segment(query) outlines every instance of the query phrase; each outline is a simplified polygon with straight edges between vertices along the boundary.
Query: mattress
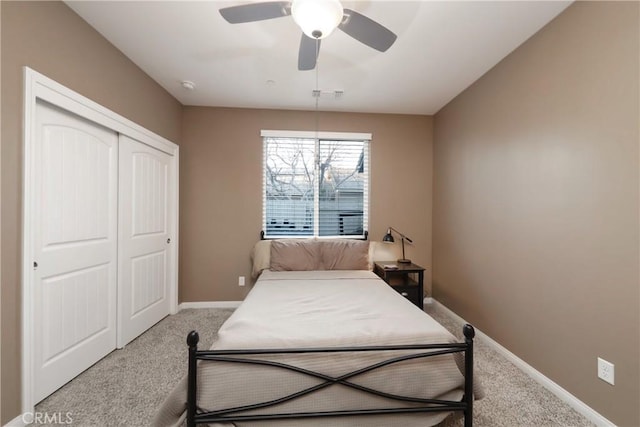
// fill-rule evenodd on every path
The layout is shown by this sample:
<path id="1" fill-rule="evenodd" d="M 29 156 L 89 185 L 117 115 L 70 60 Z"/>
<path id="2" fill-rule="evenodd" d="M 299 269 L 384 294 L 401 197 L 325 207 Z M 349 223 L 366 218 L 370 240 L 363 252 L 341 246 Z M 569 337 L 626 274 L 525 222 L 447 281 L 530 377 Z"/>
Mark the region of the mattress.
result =
<path id="1" fill-rule="evenodd" d="M 263 272 L 246 299 L 219 330 L 217 340 L 211 348 L 216 350 L 340 347 L 445 343 L 457 342 L 454 336 L 429 316 L 396 292 L 371 271 L 338 271 Z M 258 366 L 220 362 L 200 362 L 198 373 L 198 407 L 209 411 L 273 400 L 317 385 L 323 381 L 314 377 L 269 366 Z M 464 381 L 460 360 L 449 354 L 429 358 L 403 361 L 350 378 L 350 382 L 386 393 L 420 398 L 461 399 Z M 334 384 L 315 393 L 269 408 L 261 409 L 259 413 L 275 413 L 404 407 L 415 405 L 409 402 L 400 402 L 350 388 L 341 384 Z M 376 352 L 354 352 L 269 355 L 269 360 L 286 363 L 334 378 L 408 352 L 395 350 Z M 304 420 L 304 426 L 387 426 L 391 425 L 427 426 L 439 423 L 447 413 L 414 414 L 365 416 L 324 419 Z M 185 417 L 186 378 L 174 390 L 160 409 L 153 425 L 179 425 Z M 296 426 L 301 421 L 235 422 L 236 426 Z"/>

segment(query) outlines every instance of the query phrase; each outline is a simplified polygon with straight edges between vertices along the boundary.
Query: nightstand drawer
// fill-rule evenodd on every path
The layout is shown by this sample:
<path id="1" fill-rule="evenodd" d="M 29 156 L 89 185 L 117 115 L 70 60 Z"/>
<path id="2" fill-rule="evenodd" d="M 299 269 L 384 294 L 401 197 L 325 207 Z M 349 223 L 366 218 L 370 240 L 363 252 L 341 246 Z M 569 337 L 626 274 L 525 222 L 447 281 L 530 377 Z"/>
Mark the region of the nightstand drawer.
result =
<path id="1" fill-rule="evenodd" d="M 418 286 L 392 286 L 393 289 L 412 302 L 421 307 L 423 306 L 417 303 L 422 301 L 419 295 L 419 290 Z"/>

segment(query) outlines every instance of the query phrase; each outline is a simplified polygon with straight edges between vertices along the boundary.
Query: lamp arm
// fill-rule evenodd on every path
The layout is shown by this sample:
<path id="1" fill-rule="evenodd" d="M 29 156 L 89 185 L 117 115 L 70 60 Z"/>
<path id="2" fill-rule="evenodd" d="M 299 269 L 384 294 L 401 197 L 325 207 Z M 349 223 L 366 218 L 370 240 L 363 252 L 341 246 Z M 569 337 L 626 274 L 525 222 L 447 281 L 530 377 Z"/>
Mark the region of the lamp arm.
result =
<path id="1" fill-rule="evenodd" d="M 410 243 L 413 243 L 412 239 L 411 239 L 402 233 L 400 232 L 396 229 L 392 227 L 388 227 L 389 230 L 392 230 L 397 234 L 401 236 L 401 238 L 406 240 Z"/>

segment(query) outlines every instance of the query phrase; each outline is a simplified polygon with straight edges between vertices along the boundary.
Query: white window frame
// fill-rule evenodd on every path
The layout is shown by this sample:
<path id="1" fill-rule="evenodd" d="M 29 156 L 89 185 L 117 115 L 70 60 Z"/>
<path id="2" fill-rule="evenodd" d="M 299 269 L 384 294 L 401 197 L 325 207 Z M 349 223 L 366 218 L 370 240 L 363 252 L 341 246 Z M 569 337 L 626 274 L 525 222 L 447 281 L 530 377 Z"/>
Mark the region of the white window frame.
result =
<path id="1" fill-rule="evenodd" d="M 370 158 L 372 134 L 368 133 L 339 132 L 317 131 L 266 130 L 265 130 L 261 130 L 261 136 L 263 140 L 263 150 L 265 146 L 264 142 L 264 138 L 291 138 L 316 139 L 316 152 L 318 148 L 317 145 L 319 140 L 367 141 L 368 145 L 367 156 L 366 175 L 366 184 L 363 189 L 363 233 L 362 238 L 366 239 L 368 234 L 369 211 L 370 207 L 369 199 L 370 189 Z M 276 238 L 298 238 L 301 236 L 269 236 L 266 232 L 266 190 L 265 169 L 266 153 L 263 152 L 262 183 L 262 217 L 263 237 L 267 239 Z M 315 238 L 353 238 L 359 236 L 319 236 L 319 215 L 315 214 L 314 221 L 313 236 L 308 236 Z M 315 212 L 319 212 L 319 194 L 316 190 L 314 200 L 314 208 Z"/>

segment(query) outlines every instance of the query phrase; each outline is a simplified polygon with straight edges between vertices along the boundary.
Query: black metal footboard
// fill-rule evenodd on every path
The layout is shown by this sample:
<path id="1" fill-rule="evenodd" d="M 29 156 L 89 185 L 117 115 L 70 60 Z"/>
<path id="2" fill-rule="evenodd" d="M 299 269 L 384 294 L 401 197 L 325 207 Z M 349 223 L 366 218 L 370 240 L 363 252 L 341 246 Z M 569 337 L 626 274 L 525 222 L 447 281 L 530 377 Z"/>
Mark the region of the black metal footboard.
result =
<path id="1" fill-rule="evenodd" d="M 473 399 L 473 339 L 476 333 L 471 325 L 467 324 L 462 328 L 466 341 L 459 343 L 387 346 L 290 349 L 221 350 L 201 351 L 197 349 L 199 337 L 196 331 L 190 332 L 187 338 L 189 350 L 187 409 L 187 427 L 193 427 L 198 424 L 287 419 L 299 419 L 325 417 L 413 413 L 445 412 L 458 411 L 464 413 L 465 427 L 472 427 Z M 293 371 L 324 380 L 324 382 L 281 398 L 264 402 L 208 412 L 201 411 L 196 403 L 197 387 L 197 360 L 240 363 L 271 366 Z M 464 395 L 461 401 L 455 401 L 436 399 L 425 399 L 389 394 L 353 383 L 348 379 L 375 369 L 405 360 L 424 358 L 453 353 L 464 353 L 464 374 L 465 378 Z M 319 412 L 275 413 L 242 415 L 241 412 L 271 407 L 315 392 L 334 384 L 339 384 L 393 400 L 418 404 L 417 406 L 379 409 L 327 411 Z M 337 377 L 330 376 L 283 363 L 246 357 L 260 355 L 354 352 L 389 351 L 396 350 L 423 350 L 425 351 L 395 357 Z"/>

